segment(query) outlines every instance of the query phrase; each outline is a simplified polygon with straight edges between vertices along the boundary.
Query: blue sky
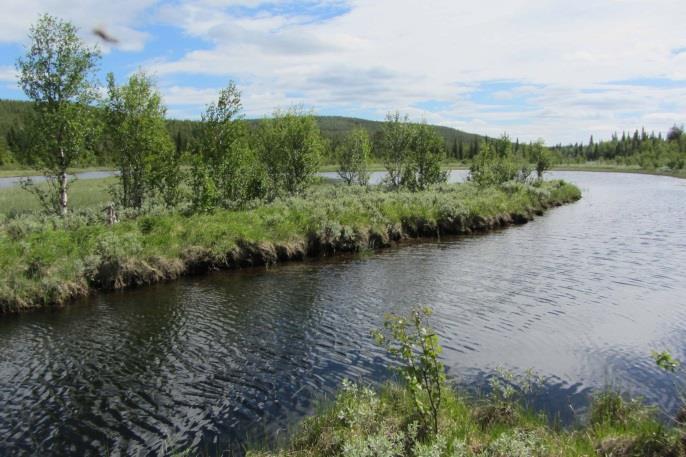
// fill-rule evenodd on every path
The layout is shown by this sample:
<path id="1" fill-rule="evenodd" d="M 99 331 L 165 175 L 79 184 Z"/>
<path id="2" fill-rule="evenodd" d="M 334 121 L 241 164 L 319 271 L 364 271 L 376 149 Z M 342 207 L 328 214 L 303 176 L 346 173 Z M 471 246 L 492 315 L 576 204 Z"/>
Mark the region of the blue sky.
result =
<path id="1" fill-rule="evenodd" d="M 128 0 L 107 3 L 94 0 L 5 0 L 0 25 L 0 98 L 24 98 L 16 83 L 14 61 L 22 54 L 28 28 L 43 11 L 75 22 L 87 42 L 98 43 L 91 30 L 100 26 L 120 40 L 116 47 L 103 47 L 102 76 L 111 70 L 121 82 L 139 68 L 154 75 L 172 118 L 198 118 L 202 110 L 231 79 L 242 89 L 245 114 L 250 117 L 268 116 L 274 109 L 300 104 L 320 114 L 382 119 L 387 112 L 398 110 L 415 119 L 490 135 L 506 133 L 523 141 L 545 139 L 548 144 L 609 137 L 612 132 L 640 128 L 664 132 L 675 123 L 686 123 L 686 3 L 672 0 L 587 0 L 572 2 L 557 0 L 482 0 L 478 1 L 340 0 L 180 0 L 176 1 Z"/>

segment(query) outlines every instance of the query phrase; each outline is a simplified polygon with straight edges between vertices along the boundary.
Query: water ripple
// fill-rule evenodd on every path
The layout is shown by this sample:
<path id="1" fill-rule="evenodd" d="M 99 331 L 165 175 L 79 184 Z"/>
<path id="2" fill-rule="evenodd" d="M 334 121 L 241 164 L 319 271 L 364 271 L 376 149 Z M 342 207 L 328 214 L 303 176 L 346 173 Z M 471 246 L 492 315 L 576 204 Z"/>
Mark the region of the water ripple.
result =
<path id="1" fill-rule="evenodd" d="M 122 293 L 103 295 L 62 312 L 16 316 L 0 322 L 0 454 L 40 455 L 163 455 L 188 447 L 211 455 L 283 435 L 285 430 L 333 392 L 343 378 L 380 381 L 390 377 L 388 357 L 374 345 L 369 332 L 380 325 L 385 312 L 405 312 L 414 305 L 427 304 L 435 307 L 435 323 L 444 346 L 444 361 L 452 378 L 467 388 L 481 388 L 497 366 L 520 372 L 532 367 L 546 381 L 534 400 L 540 407 L 559 412 L 563 420 L 575 420 L 592 390 L 611 384 L 642 395 L 668 409 L 676 407 L 672 386 L 650 359 L 651 349 L 667 350 L 684 359 L 686 330 L 686 210 L 686 186 L 677 179 L 636 175 L 570 172 L 557 174 L 582 186 L 585 196 L 579 203 L 559 208 L 529 224 L 489 234 L 407 246 L 364 257 L 351 257 L 288 265 L 272 269 L 218 274 Z M 457 172 L 450 179 L 462 180 L 465 173 Z"/>

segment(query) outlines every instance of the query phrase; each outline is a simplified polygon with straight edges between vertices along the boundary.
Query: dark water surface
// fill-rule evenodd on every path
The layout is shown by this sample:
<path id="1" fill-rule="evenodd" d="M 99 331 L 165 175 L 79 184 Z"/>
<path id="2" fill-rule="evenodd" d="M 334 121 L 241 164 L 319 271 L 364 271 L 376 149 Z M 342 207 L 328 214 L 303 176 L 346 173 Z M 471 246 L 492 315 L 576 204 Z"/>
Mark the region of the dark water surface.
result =
<path id="1" fill-rule="evenodd" d="M 333 392 L 343 377 L 382 380 L 388 376 L 382 353 L 374 347 L 369 331 L 379 326 L 385 311 L 407 312 L 415 304 L 432 304 L 445 350 L 444 359 L 453 380 L 476 387 L 499 366 L 519 373 L 531 367 L 546 380 L 538 401 L 550 409 L 582 408 L 591 390 L 612 384 L 674 409 L 674 396 L 668 378 L 655 369 L 649 352 L 666 349 L 683 359 L 686 355 L 686 180 L 642 175 L 563 172 L 553 174 L 577 183 L 585 194 L 580 202 L 552 210 L 532 223 L 480 236 L 405 246 L 372 255 L 292 264 L 266 270 L 220 273 L 122 293 L 101 295 L 61 311 L 14 316 L 0 320 L 0 455 L 159 455 L 188 447 L 211 454 L 284 435 L 281 429 L 311 411 L 317 399 Z"/>

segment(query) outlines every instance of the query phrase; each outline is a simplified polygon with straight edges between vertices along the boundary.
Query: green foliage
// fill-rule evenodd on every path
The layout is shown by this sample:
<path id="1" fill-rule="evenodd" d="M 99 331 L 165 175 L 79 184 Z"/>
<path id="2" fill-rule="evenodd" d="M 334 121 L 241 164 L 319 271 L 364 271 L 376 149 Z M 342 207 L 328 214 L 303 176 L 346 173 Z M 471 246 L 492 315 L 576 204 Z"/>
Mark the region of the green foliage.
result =
<path id="1" fill-rule="evenodd" d="M 668 351 L 656 352 L 652 352 L 652 357 L 658 367 L 665 372 L 672 374 L 672 381 L 681 405 L 679 411 L 674 419 L 678 424 L 686 425 L 686 382 L 683 377 L 683 371 L 680 369 L 681 365 L 680 361 L 676 360 Z"/>
<path id="2" fill-rule="evenodd" d="M 683 125 L 680 127 L 676 125 L 672 126 L 674 127 L 671 127 L 667 134 L 666 138 L 668 142 L 679 142 L 682 138 L 684 134 L 684 130 Z"/>
<path id="3" fill-rule="evenodd" d="M 402 187 L 412 190 L 423 190 L 432 185 L 447 181 L 447 173 L 441 170 L 441 163 L 445 156 L 445 145 L 440 136 L 434 128 L 425 123 L 415 124 L 410 123 L 407 116 L 403 117 L 398 112 L 387 115 L 382 134 L 382 147 L 385 167 L 388 174 L 386 181 L 391 188 L 398 189 Z"/>
<path id="4" fill-rule="evenodd" d="M 114 191 L 116 200 L 125 208 L 141 208 L 147 198 L 157 192 L 162 195 L 166 204 L 171 207 L 179 201 L 180 159 L 174 149 L 165 126 L 164 119 L 166 109 L 162 103 L 161 97 L 151 78 L 140 71 L 132 75 L 126 85 L 117 87 L 112 73 L 108 74 L 108 98 L 104 107 L 107 135 L 111 149 L 116 155 L 116 161 L 119 172 L 119 186 Z"/>
<path id="5" fill-rule="evenodd" d="M 641 420 L 650 412 L 636 399 L 625 400 L 619 392 L 611 390 L 607 390 L 596 395 L 593 399 L 590 410 L 589 419 L 590 424 L 598 426 L 624 426 L 629 425 L 631 421 L 636 421 Z"/>
<path id="6" fill-rule="evenodd" d="M 388 175 L 385 179 L 389 186 L 397 189 L 401 187 L 403 183 L 403 177 L 412 174 L 409 170 L 410 164 L 410 146 L 412 139 L 412 128 L 407 116 L 401 117 L 399 111 L 394 113 L 389 113 L 386 117 L 382 132 L 382 140 L 383 162 Z"/>
<path id="7" fill-rule="evenodd" d="M 545 148 L 542 140 L 540 140 L 535 143 L 532 146 L 529 154 L 530 160 L 533 164 L 539 180 L 543 178 L 543 173 L 550 168 L 552 162 L 552 158 L 551 154 L 548 149 Z"/>
<path id="8" fill-rule="evenodd" d="M 21 178 L 19 184 L 21 189 L 34 196 L 37 201 L 41 211 L 47 214 L 61 214 L 61 200 L 60 196 L 61 190 L 61 180 L 57 177 L 48 175 L 42 185 L 37 185 L 31 177 Z M 75 180 L 65 181 L 63 187 L 64 191 L 68 192 Z"/>
<path id="9" fill-rule="evenodd" d="M 427 322 L 432 313 L 431 308 L 426 307 L 413 310 L 409 317 L 389 315 L 385 318 L 384 331 L 376 331 L 374 335 L 375 341 L 401 362 L 399 371 L 414 401 L 415 406 L 426 428 L 431 428 L 434 434 L 438 433 L 438 416 L 442 398 L 442 392 L 445 382 L 445 373 L 443 365 L 439 362 L 438 358 L 442 350 L 438 342 L 438 337 L 434 331 Z"/>
<path id="10" fill-rule="evenodd" d="M 100 54 L 96 49 L 86 47 L 77 35 L 77 30 L 71 23 L 62 21 L 48 15 L 42 15 L 29 34 L 30 44 L 25 55 L 16 62 L 20 75 L 19 84 L 33 103 L 33 109 L 24 122 L 24 128 L 30 133 L 25 144 L 26 148 L 17 151 L 16 158 L 23 164 L 44 170 L 46 175 L 54 177 L 59 212 L 64 215 L 68 209 L 67 186 L 67 169 L 84 156 L 89 137 L 94 133 L 94 121 L 90 104 L 96 97 L 93 79 Z"/>
<path id="11" fill-rule="evenodd" d="M 361 185 L 366 185 L 369 178 L 369 174 L 367 170 L 368 163 L 372 147 L 368 134 L 364 129 L 356 128 L 349 133 L 345 138 L 342 144 L 338 146 L 337 150 L 338 166 L 338 175 L 349 185 L 355 183 Z"/>
<path id="12" fill-rule="evenodd" d="M 373 121 L 363 119 L 351 118 L 339 116 L 317 116 L 316 120 L 323 136 L 330 141 L 335 149 L 352 130 L 357 129 L 363 129 L 367 131 L 372 143 L 372 155 L 375 161 L 383 161 L 384 157 L 383 144 L 383 133 L 385 122 Z M 469 145 L 481 138 L 477 135 L 472 134 L 448 127 L 435 125 L 433 127 L 437 132 L 445 145 L 452 145 L 456 142 L 459 144 Z"/>
<path id="13" fill-rule="evenodd" d="M 204 212 L 219 207 L 228 208 L 237 205 L 241 205 L 250 200 L 262 197 L 264 192 L 263 170 L 249 144 L 247 127 L 240 114 L 242 107 L 240 99 L 240 93 L 234 84 L 230 83 L 227 88 L 221 90 L 217 102 L 211 103 L 203 114 L 199 130 L 199 136 L 194 146 L 195 154 L 192 164 L 191 180 L 193 207 Z"/>
<path id="14" fill-rule="evenodd" d="M 84 180 L 69 180 L 69 198 L 72 211 L 77 211 L 94 208 L 100 211 L 111 199 L 109 191 L 112 185 L 116 183 L 116 178 L 105 178 L 107 179 Z M 7 187 L 0 190 L 0 213 L 14 217 L 20 215 L 45 212 L 43 204 L 33 195 L 18 187 Z M 36 182 L 31 189 L 43 190 L 51 184 L 45 182 Z M 55 195 L 49 192 L 45 195 Z M 56 214 L 53 210 L 49 214 Z"/>
<path id="15" fill-rule="evenodd" d="M 485 143 L 480 146 L 480 151 L 474 159 L 470 167 L 469 180 L 474 182 L 480 186 L 485 186 L 500 185 L 509 181 L 527 182 L 531 171 L 527 162 L 518 157 L 513 154 L 508 137 L 504 135 L 495 143 Z"/>
<path id="16" fill-rule="evenodd" d="M 665 371 L 674 373 L 676 371 L 680 364 L 679 360 L 674 359 L 670 353 L 666 351 L 660 352 L 653 352 L 652 355 L 653 359 L 658 367 Z"/>
<path id="17" fill-rule="evenodd" d="M 528 400 L 535 388 L 541 384 L 541 379 L 534 374 L 532 370 L 527 370 L 522 376 L 498 367 L 495 375 L 489 379 L 490 391 L 486 402 L 475 409 L 474 417 L 481 427 L 493 426 L 499 424 L 511 425 L 517 422 L 522 411 L 520 406 L 528 407 Z"/>
<path id="18" fill-rule="evenodd" d="M 549 455 L 547 447 L 540 436 L 533 432 L 522 431 L 504 432 L 490 443 L 480 455 L 482 457 L 521 457 L 544 456 Z"/>
<path id="19" fill-rule="evenodd" d="M 84 284 L 84 274 L 77 266 L 93 253 L 95 237 L 100 230 L 114 230 L 120 233 L 140 232 L 143 249 L 132 268 L 141 268 L 152 258 L 163 258 L 178 266 L 177 272 L 191 272 L 198 268 L 232 268 L 246 256 L 253 262 L 273 263 L 285 258 L 299 258 L 343 251 L 348 252 L 387 246 L 391 240 L 409 236 L 435 236 L 439 233 L 460 233 L 498 221 L 510 214 L 529 214 L 552 205 L 573 201 L 579 198 L 579 189 L 559 181 L 543 182 L 539 187 L 526 186 L 508 191 L 497 188 L 480 189 L 471 184 L 442 185 L 423 192 L 394 191 L 358 186 L 326 185 L 312 187 L 302 195 L 278 199 L 270 203 L 256 203 L 237 210 L 217 210 L 210 213 L 188 214 L 184 211 L 153 206 L 118 212 L 120 222 L 112 227 L 105 226 L 101 205 L 82 217 L 80 212 L 57 224 L 54 218 L 41 218 L 37 230 L 19 239 L 11 237 L 5 226 L 16 219 L 37 219 L 35 215 L 10 215 L 5 222 L 0 222 L 0 278 L 0 312 L 65 303 L 64 296 L 53 302 L 43 302 L 45 283 L 26 279 L 18 272 L 25 271 L 30 260 L 37 257 L 46 259 L 47 269 L 56 284 Z M 103 182 L 82 180 L 75 183 L 74 189 L 89 207 L 105 195 Z M 0 204 L 4 202 L 5 193 L 13 197 L 21 189 L 1 189 Z M 144 214 L 154 222 L 141 226 L 133 219 Z"/>
<path id="20" fill-rule="evenodd" d="M 686 166 L 686 137 L 682 128 L 675 126 L 670 129 L 665 138 L 661 134 L 649 133 L 644 130 L 631 132 L 622 132 L 621 136 L 615 133 L 609 141 L 594 141 L 592 136 L 587 144 L 577 143 L 563 146 L 558 145 L 550 149 L 559 156 L 558 161 L 569 163 L 597 162 L 599 164 L 613 164 L 628 167 L 636 167 L 646 170 L 669 171 L 676 171 L 683 170 Z"/>
<path id="21" fill-rule="evenodd" d="M 412 125 L 412 137 L 410 143 L 409 150 L 410 156 L 409 160 L 410 164 L 403 178 L 403 185 L 414 190 L 424 190 L 430 186 L 436 184 L 447 182 L 447 172 L 441 170 L 441 163 L 445 156 L 445 146 L 437 131 L 431 126 L 425 123 Z"/>
<path id="22" fill-rule="evenodd" d="M 383 122 L 337 116 L 314 116 L 323 138 L 330 144 L 333 151 L 342 143 L 345 137 L 354 129 L 363 129 L 368 133 L 372 146 L 370 161 L 382 162 L 382 150 L 381 145 Z M 29 102 L 10 100 L 0 100 L 0 162 L 0 166 L 12 166 L 14 160 L 12 151 L 22 148 L 21 144 L 30 136 L 22 127 L 23 120 L 30 109 Z M 190 120 L 166 119 L 166 127 L 178 152 L 182 154 L 190 153 L 201 137 L 200 121 Z M 469 159 L 475 141 L 479 141 L 479 136 L 448 127 L 433 125 L 434 128 L 447 146 L 456 144 L 463 149 L 462 155 L 454 159 Z M 112 153 L 105 143 L 96 138 L 93 154 L 79 159 L 80 166 L 89 165 L 110 166 L 113 162 Z M 259 129 L 261 119 L 245 119 L 248 131 L 254 132 Z M 333 154 L 326 163 L 336 164 L 336 158 Z M 15 145 L 9 144 L 11 140 Z"/>
<path id="23" fill-rule="evenodd" d="M 509 407 L 514 413 L 510 422 L 480 423 L 477 412 L 483 404 L 461 395 L 453 389 L 446 388 L 439 412 L 441 427 L 436 435 L 422 434 L 418 423 L 412 397 L 405 388 L 389 383 L 375 390 L 345 381 L 334 402 L 303 422 L 286 447 L 276 452 L 248 451 L 250 457 L 287 456 L 291 457 L 342 456 L 436 457 L 550 457 L 554 456 L 577 457 L 684 457 L 686 453 L 683 428 L 666 426 L 656 417 L 654 409 L 639 402 L 624 403 L 622 397 L 613 393 L 607 396 L 597 395 L 590 406 L 592 411 L 603 411 L 599 420 L 591 417 L 569 428 L 561 428 L 549 422 L 545 414 L 533 411 L 514 398 L 509 399 Z M 487 406 L 495 407 L 489 397 Z"/>
<path id="24" fill-rule="evenodd" d="M 271 197 L 283 194 L 292 195 L 302 193 L 312 181 L 318 169 L 323 152 L 324 144 L 313 115 L 305 113 L 299 108 L 292 108 L 287 111 L 276 111 L 272 117 L 262 121 L 256 139 L 258 155 L 261 162 L 265 167 Z"/>

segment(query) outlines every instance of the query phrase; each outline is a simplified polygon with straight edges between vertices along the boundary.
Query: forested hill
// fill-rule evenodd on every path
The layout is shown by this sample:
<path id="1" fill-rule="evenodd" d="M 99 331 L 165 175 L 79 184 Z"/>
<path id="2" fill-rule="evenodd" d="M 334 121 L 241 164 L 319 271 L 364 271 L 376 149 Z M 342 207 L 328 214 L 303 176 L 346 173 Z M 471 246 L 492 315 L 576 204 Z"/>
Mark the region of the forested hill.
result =
<path id="1" fill-rule="evenodd" d="M 379 141 L 383 122 L 339 116 L 316 116 L 322 135 L 326 138 L 335 146 L 343 136 L 354 128 L 360 127 L 366 129 L 375 144 Z M 7 138 L 13 126 L 17 126 L 30 107 L 30 103 L 25 101 L 7 100 L 0 100 L 0 165 L 9 161 L 11 156 L 7 144 Z M 199 121 L 183 120 L 171 120 L 167 121 L 168 130 L 178 147 L 185 149 L 193 139 Z M 465 149 L 478 140 L 480 136 L 444 126 L 435 126 L 441 136 L 445 139 L 447 148 L 450 153 L 457 149 L 460 143 Z M 251 125 L 255 126 L 260 122 L 259 118 L 247 120 Z M 100 157 L 98 161 L 107 161 L 107 157 Z"/>
<path id="2" fill-rule="evenodd" d="M 377 121 L 373 121 L 355 118 L 336 116 L 318 116 L 317 119 L 322 134 L 326 137 L 332 139 L 341 137 L 354 128 L 360 127 L 366 129 L 369 133 L 372 139 L 377 138 L 380 134 L 382 128 L 383 122 Z M 466 144 L 470 144 L 482 137 L 478 135 L 448 127 L 440 126 L 434 126 L 445 140 L 447 145 L 452 146 L 457 141 Z"/>

